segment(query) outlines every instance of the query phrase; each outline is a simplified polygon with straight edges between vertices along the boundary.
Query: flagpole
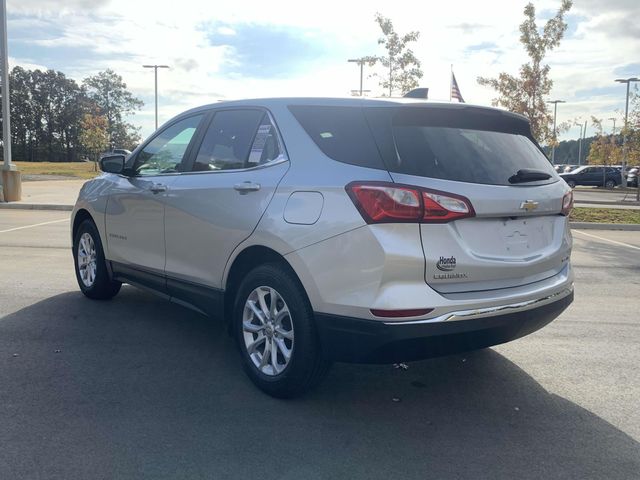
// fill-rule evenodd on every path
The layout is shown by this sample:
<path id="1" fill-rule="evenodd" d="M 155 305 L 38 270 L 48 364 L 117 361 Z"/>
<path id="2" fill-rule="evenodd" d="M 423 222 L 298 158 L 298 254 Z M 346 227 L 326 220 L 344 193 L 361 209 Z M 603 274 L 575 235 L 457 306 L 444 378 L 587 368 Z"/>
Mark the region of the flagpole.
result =
<path id="1" fill-rule="evenodd" d="M 450 103 L 452 100 L 452 92 L 453 80 L 453 76 L 452 63 L 450 66 L 450 86 L 449 90 L 450 96 Z"/>

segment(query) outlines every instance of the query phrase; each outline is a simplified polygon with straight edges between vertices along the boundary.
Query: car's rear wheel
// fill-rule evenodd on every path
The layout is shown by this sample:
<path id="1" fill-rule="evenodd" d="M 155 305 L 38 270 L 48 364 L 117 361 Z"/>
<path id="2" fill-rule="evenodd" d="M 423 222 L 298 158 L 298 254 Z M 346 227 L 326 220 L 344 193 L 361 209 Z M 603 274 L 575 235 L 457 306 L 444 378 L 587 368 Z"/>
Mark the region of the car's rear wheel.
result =
<path id="1" fill-rule="evenodd" d="M 81 290 L 88 298 L 103 300 L 110 299 L 118 293 L 121 287 L 121 283 L 110 279 L 99 234 L 95 225 L 92 220 L 85 220 L 80 225 L 74 237 L 73 250 L 76 277 Z"/>
<path id="2" fill-rule="evenodd" d="M 573 189 L 574 187 L 575 189 L 576 184 L 577 183 L 573 180 L 568 180 L 567 183 L 569 187 Z"/>
<path id="3" fill-rule="evenodd" d="M 610 179 L 605 181 L 605 188 L 610 189 L 611 189 L 615 188 L 616 184 L 616 183 L 614 180 Z"/>
<path id="4" fill-rule="evenodd" d="M 234 329 L 240 350 L 245 371 L 255 385 L 269 395 L 279 398 L 291 398 L 302 394 L 316 385 L 324 376 L 330 364 L 323 356 L 315 329 L 313 313 L 303 288 L 290 270 L 276 263 L 262 265 L 249 272 L 238 288 L 233 315 Z"/>

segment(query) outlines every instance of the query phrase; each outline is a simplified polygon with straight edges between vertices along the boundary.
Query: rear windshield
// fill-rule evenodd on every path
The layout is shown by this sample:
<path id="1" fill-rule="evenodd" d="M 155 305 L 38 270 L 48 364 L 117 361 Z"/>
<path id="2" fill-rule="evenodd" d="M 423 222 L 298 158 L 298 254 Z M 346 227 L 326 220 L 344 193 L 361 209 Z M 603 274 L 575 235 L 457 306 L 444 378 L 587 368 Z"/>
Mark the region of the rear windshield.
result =
<path id="1" fill-rule="evenodd" d="M 385 168 L 392 172 L 440 179 L 482 184 L 511 185 L 508 179 L 522 169 L 532 169 L 542 171 L 552 176 L 543 183 L 555 182 L 557 178 L 555 170 L 530 136 L 529 126 L 526 121 L 497 112 L 474 108 L 454 109 L 431 107 L 324 107 L 296 106 L 290 108 L 305 130 L 326 155 L 338 161 L 377 168 Z"/>

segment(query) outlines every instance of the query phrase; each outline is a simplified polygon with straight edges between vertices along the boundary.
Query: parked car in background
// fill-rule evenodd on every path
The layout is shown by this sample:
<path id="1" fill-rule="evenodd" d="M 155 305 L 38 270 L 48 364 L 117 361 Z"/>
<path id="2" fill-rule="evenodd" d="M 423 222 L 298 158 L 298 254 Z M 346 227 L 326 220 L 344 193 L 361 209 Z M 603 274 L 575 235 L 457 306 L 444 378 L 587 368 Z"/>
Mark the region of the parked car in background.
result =
<path id="1" fill-rule="evenodd" d="M 115 155 L 124 155 L 125 157 L 131 154 L 132 152 L 126 149 L 113 149 L 113 150 L 101 153 L 99 158 L 102 158 L 106 156 Z"/>
<path id="2" fill-rule="evenodd" d="M 439 104 L 415 100 L 317 99 L 280 98 L 215 103 L 188 111 L 169 121 L 127 158 L 113 154 L 100 160 L 104 174 L 84 184 L 72 215 L 71 230 L 76 277 L 81 291 L 91 299 L 109 299 L 117 294 L 123 282 L 146 287 L 177 303 L 225 319 L 238 344 L 240 358 L 247 374 L 262 391 L 277 397 L 292 397 L 309 389 L 322 378 L 332 360 L 365 363 L 390 363 L 427 358 L 504 343 L 533 332 L 555 319 L 573 300 L 572 240 L 568 217 L 573 201 L 572 191 L 557 175 L 533 137 L 527 118 L 501 110 L 462 104 Z"/>
<path id="3" fill-rule="evenodd" d="M 556 173 L 563 173 L 565 165 L 563 164 L 557 164 L 553 166 Z"/>
<path id="4" fill-rule="evenodd" d="M 638 174 L 640 170 L 640 168 L 638 167 L 633 167 L 628 171 L 627 178 L 627 185 L 633 187 L 638 187 Z"/>
<path id="5" fill-rule="evenodd" d="M 615 187 L 621 182 L 620 171 L 613 167 L 597 166 L 581 166 L 568 173 L 559 174 L 572 189 L 577 185 L 586 186 L 597 186 L 611 189 Z"/>
<path id="6" fill-rule="evenodd" d="M 571 164 L 564 166 L 564 168 L 563 173 L 567 173 L 572 171 L 579 167 L 579 165 L 572 165 Z"/>

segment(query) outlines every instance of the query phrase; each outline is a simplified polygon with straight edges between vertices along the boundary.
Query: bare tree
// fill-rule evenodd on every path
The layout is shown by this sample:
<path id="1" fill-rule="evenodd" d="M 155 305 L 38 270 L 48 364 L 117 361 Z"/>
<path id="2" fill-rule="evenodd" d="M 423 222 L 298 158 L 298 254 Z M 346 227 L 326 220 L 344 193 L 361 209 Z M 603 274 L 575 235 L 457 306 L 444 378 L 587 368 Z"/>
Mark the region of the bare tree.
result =
<path id="1" fill-rule="evenodd" d="M 553 119 L 546 103 L 546 97 L 550 92 L 554 82 L 549 77 L 550 67 L 544 63 L 545 55 L 558 46 L 566 31 L 567 27 L 565 16 L 572 6 L 572 0 L 563 0 L 555 16 L 547 21 L 542 30 L 537 27 L 535 6 L 529 2 L 524 9 L 525 20 L 520 26 L 520 41 L 524 47 L 529 57 L 529 62 L 521 65 L 518 77 L 502 71 L 497 78 L 478 77 L 477 81 L 480 85 L 489 86 L 498 92 L 498 97 L 493 100 L 494 106 L 502 106 L 511 111 L 522 114 L 529 118 L 534 136 L 541 142 L 550 142 L 554 140 L 551 124 Z"/>
<path id="2" fill-rule="evenodd" d="M 365 57 L 371 66 L 378 62 L 385 68 L 388 73 L 381 77 L 380 86 L 387 91 L 391 97 L 396 90 L 402 95 L 418 86 L 419 79 L 423 77 L 420 62 L 407 45 L 418 40 L 420 33 L 414 30 L 402 36 L 396 32 L 391 20 L 377 13 L 375 19 L 382 31 L 383 36 L 378 39 L 378 44 L 383 45 L 387 52 L 386 56 Z"/>

